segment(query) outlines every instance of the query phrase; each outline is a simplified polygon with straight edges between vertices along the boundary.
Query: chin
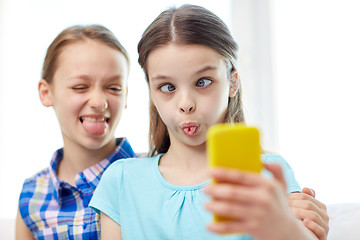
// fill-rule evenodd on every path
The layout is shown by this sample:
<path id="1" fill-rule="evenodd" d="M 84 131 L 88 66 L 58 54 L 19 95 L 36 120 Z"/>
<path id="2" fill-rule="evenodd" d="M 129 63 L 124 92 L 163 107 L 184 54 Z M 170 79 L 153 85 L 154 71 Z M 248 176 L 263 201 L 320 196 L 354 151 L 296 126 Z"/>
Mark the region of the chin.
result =
<path id="1" fill-rule="evenodd" d="M 97 150 L 101 149 L 111 142 L 111 140 L 112 138 L 107 137 L 109 136 L 103 135 L 102 136 L 98 136 L 90 138 L 84 141 L 83 146 L 90 150 Z"/>

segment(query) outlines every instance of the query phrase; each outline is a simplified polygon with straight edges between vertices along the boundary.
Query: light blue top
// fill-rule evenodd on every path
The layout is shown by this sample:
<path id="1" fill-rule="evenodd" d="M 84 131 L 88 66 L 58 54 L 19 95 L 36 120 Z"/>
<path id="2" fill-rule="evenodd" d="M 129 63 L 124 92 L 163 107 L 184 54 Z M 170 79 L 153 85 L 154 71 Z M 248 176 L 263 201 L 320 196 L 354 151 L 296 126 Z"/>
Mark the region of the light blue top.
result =
<path id="1" fill-rule="evenodd" d="M 139 158 L 120 160 L 113 163 L 104 173 L 89 205 L 98 212 L 102 211 L 121 226 L 122 236 L 125 240 L 132 239 L 136 240 L 149 239 L 175 240 L 178 239 L 196 240 L 205 239 L 209 240 L 216 239 L 238 239 L 242 240 L 253 239 L 248 235 L 228 235 L 222 236 L 211 233 L 207 231 L 205 226 L 212 221 L 212 217 L 210 213 L 204 209 L 204 203 L 209 201 L 209 197 L 200 190 L 210 182 L 210 180 L 194 186 L 176 186 L 169 183 L 164 179 L 159 170 L 158 163 L 161 155 L 150 158 Z M 281 163 L 288 186 L 288 192 L 301 191 L 300 187 L 294 177 L 293 171 L 282 157 L 278 155 L 262 155 L 263 162 L 270 163 L 276 162 Z M 269 172 L 263 174 L 269 175 Z"/>

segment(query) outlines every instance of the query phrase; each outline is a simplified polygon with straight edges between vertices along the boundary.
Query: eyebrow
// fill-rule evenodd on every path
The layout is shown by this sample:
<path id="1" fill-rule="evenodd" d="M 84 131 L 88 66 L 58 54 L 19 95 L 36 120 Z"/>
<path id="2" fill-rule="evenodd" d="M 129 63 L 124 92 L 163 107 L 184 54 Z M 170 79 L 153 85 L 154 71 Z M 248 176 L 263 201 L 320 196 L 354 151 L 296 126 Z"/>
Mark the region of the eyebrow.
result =
<path id="1" fill-rule="evenodd" d="M 198 71 L 197 70 L 196 75 L 203 73 L 210 70 L 213 71 L 213 70 L 217 70 L 217 67 L 209 65 L 210 66 L 206 66 L 202 68 Z"/>
<path id="2" fill-rule="evenodd" d="M 73 79 L 77 79 L 88 80 L 91 78 L 87 75 L 83 75 L 82 74 L 78 75 L 74 75 L 67 78 L 70 80 Z"/>
<path id="3" fill-rule="evenodd" d="M 167 76 L 161 75 L 157 75 L 154 77 L 150 78 L 152 82 L 153 81 L 168 80 L 172 78 Z"/>
<path id="4" fill-rule="evenodd" d="M 203 73 L 207 71 L 210 71 L 217 70 L 217 67 L 209 65 L 210 66 L 206 66 L 202 68 L 196 72 L 195 73 L 194 75 L 198 75 Z M 161 80 L 171 80 L 172 78 L 168 76 L 162 75 L 156 75 L 155 77 L 151 78 L 152 81 Z"/>
<path id="5" fill-rule="evenodd" d="M 79 79 L 87 81 L 91 80 L 91 77 L 89 75 L 83 74 L 79 74 L 81 75 L 75 75 L 68 78 L 69 79 Z M 113 81 L 119 79 L 124 79 L 124 76 L 121 74 L 116 74 L 106 78 L 107 81 Z"/>

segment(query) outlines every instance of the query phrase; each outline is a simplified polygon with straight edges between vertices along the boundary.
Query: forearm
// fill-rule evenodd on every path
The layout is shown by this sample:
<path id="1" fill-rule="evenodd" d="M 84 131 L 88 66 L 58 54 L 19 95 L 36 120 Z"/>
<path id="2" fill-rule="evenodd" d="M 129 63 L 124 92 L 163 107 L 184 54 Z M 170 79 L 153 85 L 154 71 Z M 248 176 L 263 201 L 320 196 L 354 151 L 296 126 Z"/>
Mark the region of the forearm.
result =
<path id="1" fill-rule="evenodd" d="M 277 239 L 287 240 L 291 239 L 292 240 L 318 240 L 318 239 L 310 230 L 306 228 L 302 222 L 303 221 L 297 220 L 293 221 L 290 221 L 287 227 L 287 230 L 282 233 L 284 234 Z"/>

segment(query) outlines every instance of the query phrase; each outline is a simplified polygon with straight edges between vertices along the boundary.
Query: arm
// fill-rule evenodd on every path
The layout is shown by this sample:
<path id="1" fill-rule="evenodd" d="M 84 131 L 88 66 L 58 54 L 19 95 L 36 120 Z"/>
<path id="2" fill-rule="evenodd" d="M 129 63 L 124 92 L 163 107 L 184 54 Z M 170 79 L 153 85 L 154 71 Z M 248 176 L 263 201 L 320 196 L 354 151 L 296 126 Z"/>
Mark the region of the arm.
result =
<path id="1" fill-rule="evenodd" d="M 315 199 L 315 192 L 308 188 L 304 188 L 301 193 L 292 193 L 288 194 L 289 205 L 296 217 L 302 220 L 305 226 L 313 232 L 317 236 L 319 240 L 326 240 L 329 229 L 329 217 L 327 213 L 326 206 L 319 201 Z"/>
<path id="2" fill-rule="evenodd" d="M 19 210 L 18 209 L 16 220 L 16 228 L 15 239 L 18 240 L 33 240 L 35 239 L 32 234 L 30 230 L 28 229 L 23 220 L 20 214 Z"/>
<path id="3" fill-rule="evenodd" d="M 107 215 L 105 213 L 101 212 L 100 218 L 101 224 L 101 239 L 106 240 L 110 239 L 113 240 L 122 240 L 121 231 L 121 227 L 113 220 Z"/>
<path id="4" fill-rule="evenodd" d="M 260 240 L 271 239 L 290 239 L 295 240 L 316 239 L 313 233 L 306 228 L 292 213 L 288 205 L 286 194 L 286 184 L 282 172 L 281 166 L 277 164 L 266 164 L 266 169 L 273 173 L 275 179 L 268 179 L 257 174 L 242 172 L 237 170 L 225 169 L 216 169 L 212 173 L 212 177 L 222 184 L 211 185 L 204 189 L 204 192 L 210 195 L 214 199 L 204 206 L 212 212 L 225 217 L 233 219 L 231 221 L 211 223 L 208 227 L 209 230 L 216 233 L 237 232 L 246 232 L 256 239 Z"/>

